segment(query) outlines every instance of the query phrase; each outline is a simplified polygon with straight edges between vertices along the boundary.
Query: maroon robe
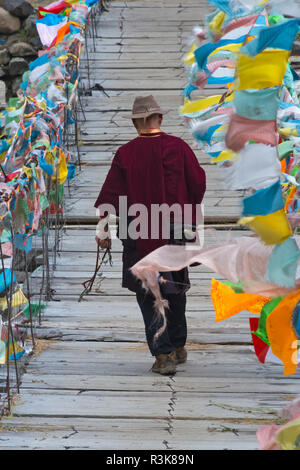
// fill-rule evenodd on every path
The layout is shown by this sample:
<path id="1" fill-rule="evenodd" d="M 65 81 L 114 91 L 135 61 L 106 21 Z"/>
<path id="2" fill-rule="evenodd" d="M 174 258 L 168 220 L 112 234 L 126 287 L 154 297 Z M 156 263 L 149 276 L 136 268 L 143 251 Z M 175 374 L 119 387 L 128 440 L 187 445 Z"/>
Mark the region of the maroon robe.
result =
<path id="1" fill-rule="evenodd" d="M 142 134 L 119 148 L 116 153 L 110 169 L 94 206 L 98 208 L 100 204 L 110 204 L 114 206 L 117 216 L 119 212 L 119 196 L 127 196 L 127 206 L 137 203 L 142 203 L 148 208 L 149 217 L 151 204 L 166 204 L 171 205 L 178 202 L 182 207 L 186 204 L 201 204 L 206 188 L 206 179 L 205 172 L 200 166 L 196 157 L 189 145 L 179 138 L 160 131 L 152 134 Z M 139 239 L 135 241 L 139 259 L 161 246 L 169 242 L 165 239 Z M 151 220 L 149 219 L 149 231 L 151 227 Z"/>

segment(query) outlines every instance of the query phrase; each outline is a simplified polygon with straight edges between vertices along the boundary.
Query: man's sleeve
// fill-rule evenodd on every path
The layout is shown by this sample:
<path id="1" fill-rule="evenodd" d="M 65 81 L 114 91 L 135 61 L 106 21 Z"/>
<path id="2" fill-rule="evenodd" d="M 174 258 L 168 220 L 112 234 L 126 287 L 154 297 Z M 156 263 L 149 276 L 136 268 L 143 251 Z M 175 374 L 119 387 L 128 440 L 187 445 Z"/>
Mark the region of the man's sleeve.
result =
<path id="1" fill-rule="evenodd" d="M 202 202 L 206 189 L 206 175 L 204 170 L 200 165 L 196 156 L 193 151 L 188 144 L 184 143 L 185 172 L 185 177 L 189 195 L 190 203 L 195 204 L 199 204 Z"/>
<path id="2" fill-rule="evenodd" d="M 104 204 L 108 204 L 112 205 L 115 209 L 115 213 L 118 214 L 119 212 L 119 196 L 127 195 L 125 174 L 120 161 L 120 155 L 119 150 L 116 153 L 109 171 L 95 203 L 94 207 L 98 208 L 99 206 Z"/>

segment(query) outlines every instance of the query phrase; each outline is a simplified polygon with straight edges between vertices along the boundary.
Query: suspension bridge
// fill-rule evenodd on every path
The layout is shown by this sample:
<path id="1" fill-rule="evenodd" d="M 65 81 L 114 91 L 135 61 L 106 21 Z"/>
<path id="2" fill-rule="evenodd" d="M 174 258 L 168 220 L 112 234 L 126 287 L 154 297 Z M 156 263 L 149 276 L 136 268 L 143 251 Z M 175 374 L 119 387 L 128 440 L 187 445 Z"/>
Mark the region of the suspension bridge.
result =
<path id="1" fill-rule="evenodd" d="M 80 66 L 81 93 L 75 132 L 79 140 L 80 168 L 65 194 L 63 218 L 57 241 L 58 249 L 54 263 L 50 264 L 51 294 L 40 324 L 34 324 L 35 350 L 25 363 L 20 378 L 20 391 L 12 395 L 11 414 L 2 417 L 0 424 L 0 449 L 258 449 L 256 431 L 260 426 L 279 422 L 278 411 L 299 392 L 297 376 L 283 376 L 281 367 L 276 364 L 260 365 L 253 351 L 247 311 L 223 323 L 216 323 L 210 292 L 211 277 L 222 279 L 204 266 L 190 268 L 191 286 L 188 296 L 187 314 L 188 330 L 188 363 L 179 365 L 174 377 L 154 376 L 151 371 L 152 359 L 148 352 L 142 318 L 134 294 L 121 288 L 122 250 L 120 241 L 114 237 L 112 245 L 112 264 L 105 262 L 95 280 L 92 291 L 79 301 L 84 281 L 93 275 L 96 258 L 95 227 L 98 223 L 94 203 L 118 147 L 137 135 L 131 123 L 120 116 L 131 110 L 134 96 L 153 94 L 161 106 L 172 109 L 164 118 L 162 130 L 182 138 L 192 146 L 192 136 L 177 110 L 183 102 L 182 92 L 187 80 L 183 59 L 188 50 L 193 27 L 204 23 L 204 17 L 210 11 L 205 0 L 129 0 L 109 2 L 109 9 L 96 19 L 87 35 Z M 196 148 L 196 154 L 207 175 L 207 190 L 204 201 L 207 245 L 216 241 L 209 228 L 216 229 L 218 241 L 225 241 L 229 233 L 233 237 L 242 235 L 235 225 L 239 215 L 241 193 L 222 189 L 214 166 L 210 165 L 205 154 Z M 38 296 L 42 275 L 38 268 L 30 277 L 32 297 Z M 221 93 L 222 89 L 211 86 L 195 93 L 195 97 Z M 74 145 L 74 135 L 70 135 L 70 146 Z"/>

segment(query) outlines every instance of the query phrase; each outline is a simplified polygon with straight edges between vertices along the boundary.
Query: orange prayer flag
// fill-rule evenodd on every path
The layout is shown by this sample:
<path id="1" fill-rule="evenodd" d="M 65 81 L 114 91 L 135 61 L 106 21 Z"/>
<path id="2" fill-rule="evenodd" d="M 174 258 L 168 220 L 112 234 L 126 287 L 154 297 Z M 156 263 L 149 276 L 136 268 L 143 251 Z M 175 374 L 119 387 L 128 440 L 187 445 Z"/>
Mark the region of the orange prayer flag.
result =
<path id="1" fill-rule="evenodd" d="M 286 159 L 282 159 L 280 163 L 281 163 L 281 172 L 286 173 L 286 167 L 287 167 L 286 163 Z"/>
<path id="2" fill-rule="evenodd" d="M 57 35 L 55 46 L 56 46 L 63 40 L 64 36 L 68 34 L 70 31 L 70 24 L 71 24 L 77 27 L 79 27 L 81 26 L 77 23 L 72 21 L 65 24 L 58 30 Z"/>
<path id="3" fill-rule="evenodd" d="M 297 290 L 285 297 L 269 315 L 266 322 L 267 332 L 268 337 L 272 351 L 279 359 L 281 359 L 284 365 L 284 375 L 294 374 L 296 371 L 298 360 L 297 356 L 298 352 L 297 348 L 298 342 L 295 332 L 292 326 L 292 318 L 293 310 L 300 298 L 300 290 Z"/>
<path id="4" fill-rule="evenodd" d="M 67 23 L 64 25 L 58 30 L 57 35 L 55 46 L 56 46 L 63 40 L 64 36 L 70 32 L 70 27 L 69 23 Z"/>
<path id="5" fill-rule="evenodd" d="M 213 278 L 211 286 L 211 296 L 216 315 L 216 321 L 221 321 L 230 317 L 244 310 L 246 310 L 252 313 L 260 314 L 263 306 L 271 300 L 270 298 L 254 294 L 246 293 L 235 293 L 231 287 Z"/>
<path id="6" fill-rule="evenodd" d="M 286 200 L 284 208 L 286 212 L 290 203 L 291 205 L 291 203 L 298 188 L 295 186 L 291 188 L 288 196 Z"/>

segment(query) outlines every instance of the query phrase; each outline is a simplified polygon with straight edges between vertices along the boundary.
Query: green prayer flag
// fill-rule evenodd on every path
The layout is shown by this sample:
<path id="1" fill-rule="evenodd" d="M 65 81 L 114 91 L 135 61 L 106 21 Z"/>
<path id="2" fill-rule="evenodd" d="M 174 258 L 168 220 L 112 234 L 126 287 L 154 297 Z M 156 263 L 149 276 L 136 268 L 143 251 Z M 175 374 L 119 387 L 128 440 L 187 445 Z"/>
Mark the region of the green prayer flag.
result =
<path id="1" fill-rule="evenodd" d="M 258 328 L 256 331 L 252 331 L 252 333 L 258 337 L 264 342 L 270 346 L 270 342 L 267 335 L 266 324 L 267 318 L 269 315 L 281 301 L 284 298 L 281 296 L 278 297 L 274 298 L 269 302 L 262 308 L 259 320 Z"/>
<path id="2" fill-rule="evenodd" d="M 231 287 L 234 291 L 234 292 L 238 294 L 239 293 L 244 293 L 243 287 L 243 283 L 242 282 L 238 282 L 234 283 L 227 281 L 222 281 L 222 283 L 227 285 Z"/>
<path id="3" fill-rule="evenodd" d="M 43 193 L 40 197 L 40 207 L 43 212 L 46 208 L 50 207 L 49 206 L 49 202 L 47 198 Z"/>
<path id="4" fill-rule="evenodd" d="M 293 142 L 289 140 L 281 143 L 277 146 L 279 156 L 280 160 L 282 160 L 284 156 L 293 150 Z"/>
<path id="5" fill-rule="evenodd" d="M 29 309 L 29 303 L 26 304 L 23 310 L 23 313 L 26 318 L 30 318 L 30 309 L 31 311 L 31 317 L 37 317 L 39 313 L 39 303 L 37 302 L 31 302 L 30 307 Z M 41 311 L 45 309 L 46 307 L 46 306 L 43 301 L 40 305 Z"/>

